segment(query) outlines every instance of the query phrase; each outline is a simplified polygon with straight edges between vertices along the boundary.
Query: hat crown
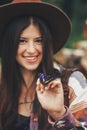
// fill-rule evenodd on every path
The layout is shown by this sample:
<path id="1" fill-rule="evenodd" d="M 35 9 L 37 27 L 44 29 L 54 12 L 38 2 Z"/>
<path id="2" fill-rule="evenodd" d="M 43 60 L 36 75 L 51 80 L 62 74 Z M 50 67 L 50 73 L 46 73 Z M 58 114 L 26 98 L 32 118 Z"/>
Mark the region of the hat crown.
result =
<path id="1" fill-rule="evenodd" d="M 27 2 L 42 2 L 39 0 L 13 0 L 12 3 L 16 3 Z"/>

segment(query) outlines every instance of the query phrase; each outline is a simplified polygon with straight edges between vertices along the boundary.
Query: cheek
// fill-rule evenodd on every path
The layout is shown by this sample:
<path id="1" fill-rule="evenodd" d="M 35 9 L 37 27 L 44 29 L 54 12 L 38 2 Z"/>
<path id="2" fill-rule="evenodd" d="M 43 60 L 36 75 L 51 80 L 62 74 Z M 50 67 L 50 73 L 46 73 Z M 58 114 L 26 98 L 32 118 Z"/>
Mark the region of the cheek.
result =
<path id="1" fill-rule="evenodd" d="M 40 46 L 36 46 L 36 51 L 38 55 L 39 61 L 40 63 L 43 59 L 43 46 L 38 45 Z"/>
<path id="2" fill-rule="evenodd" d="M 25 49 L 24 47 L 20 46 L 19 46 L 17 51 L 17 55 L 19 55 L 23 53 Z"/>
<path id="3" fill-rule="evenodd" d="M 18 48 L 17 52 L 16 57 L 17 62 L 18 60 L 22 54 L 24 50 L 23 48 L 18 47 Z"/>
<path id="4" fill-rule="evenodd" d="M 38 47 L 39 52 L 43 54 L 43 46 L 42 45 Z"/>
<path id="5" fill-rule="evenodd" d="M 43 47 L 41 47 L 39 51 L 41 55 L 41 58 L 43 58 Z"/>

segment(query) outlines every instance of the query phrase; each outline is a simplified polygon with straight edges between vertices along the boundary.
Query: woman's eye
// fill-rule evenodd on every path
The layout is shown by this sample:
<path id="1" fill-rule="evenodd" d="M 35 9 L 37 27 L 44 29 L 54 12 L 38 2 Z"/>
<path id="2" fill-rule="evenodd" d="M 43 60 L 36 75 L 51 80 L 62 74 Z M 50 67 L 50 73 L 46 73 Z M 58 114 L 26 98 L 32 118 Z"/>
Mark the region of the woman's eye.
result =
<path id="1" fill-rule="evenodd" d="M 43 43 L 43 39 L 37 39 L 35 42 L 39 44 L 42 44 Z"/>
<path id="2" fill-rule="evenodd" d="M 25 39 L 19 39 L 19 44 L 23 44 L 27 42 Z"/>

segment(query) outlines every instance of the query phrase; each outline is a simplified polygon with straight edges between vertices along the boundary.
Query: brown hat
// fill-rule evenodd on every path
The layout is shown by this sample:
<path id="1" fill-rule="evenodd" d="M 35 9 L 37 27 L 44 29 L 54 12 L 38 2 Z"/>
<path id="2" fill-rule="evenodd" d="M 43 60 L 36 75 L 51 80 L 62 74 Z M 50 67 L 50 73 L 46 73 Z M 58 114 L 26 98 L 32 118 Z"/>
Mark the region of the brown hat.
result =
<path id="1" fill-rule="evenodd" d="M 56 6 L 53 5 L 48 3 L 42 2 L 39 0 L 15 0 L 11 3 L 0 6 L 0 37 L 1 39 L 2 32 L 5 26 L 9 21 L 15 17 L 25 15 L 31 15 L 39 17 L 46 21 L 50 28 L 51 32 L 53 36 L 54 43 L 53 44 L 53 52 L 55 53 L 61 49 L 67 40 L 71 31 L 71 26 L 70 21 L 68 17 L 61 9 L 56 7 Z M 2 46 L 1 44 L 0 47 L 0 53 L 1 55 Z"/>

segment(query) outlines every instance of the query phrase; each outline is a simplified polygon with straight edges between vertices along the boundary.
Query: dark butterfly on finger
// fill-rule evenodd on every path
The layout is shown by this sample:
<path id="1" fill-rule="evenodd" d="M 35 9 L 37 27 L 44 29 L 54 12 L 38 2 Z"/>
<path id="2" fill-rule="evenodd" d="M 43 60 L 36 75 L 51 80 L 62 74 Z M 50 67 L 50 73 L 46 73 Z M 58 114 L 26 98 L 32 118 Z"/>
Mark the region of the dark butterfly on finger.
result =
<path id="1" fill-rule="evenodd" d="M 57 78 L 61 78 L 61 74 L 57 69 L 53 69 L 53 70 L 48 72 L 47 74 L 43 73 L 41 73 L 39 74 L 40 82 L 44 85 L 46 85 L 53 80 Z"/>

